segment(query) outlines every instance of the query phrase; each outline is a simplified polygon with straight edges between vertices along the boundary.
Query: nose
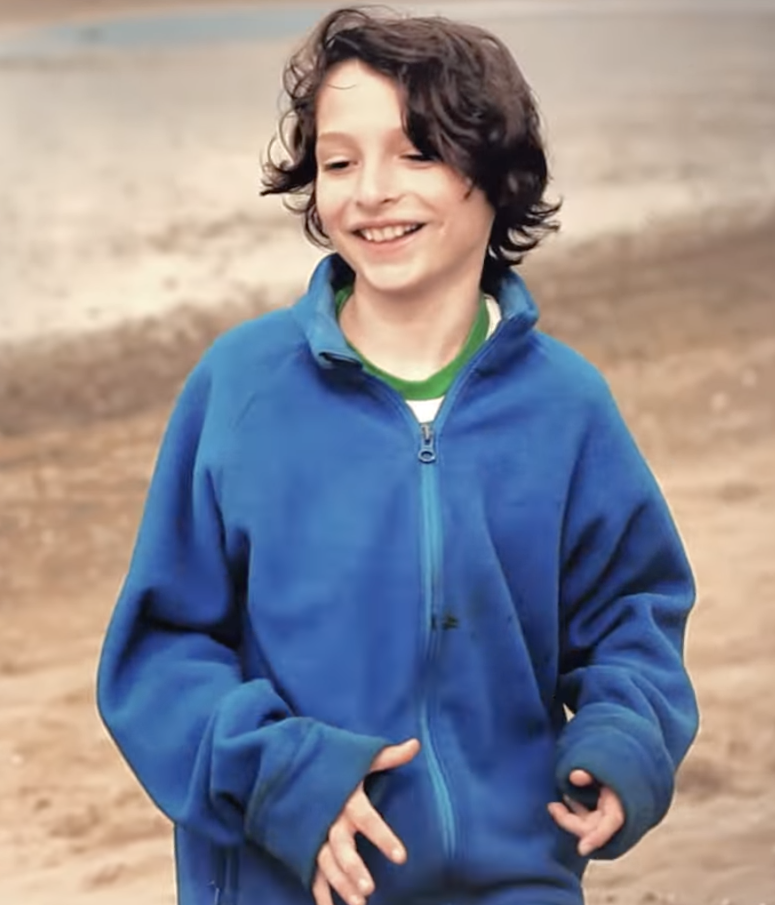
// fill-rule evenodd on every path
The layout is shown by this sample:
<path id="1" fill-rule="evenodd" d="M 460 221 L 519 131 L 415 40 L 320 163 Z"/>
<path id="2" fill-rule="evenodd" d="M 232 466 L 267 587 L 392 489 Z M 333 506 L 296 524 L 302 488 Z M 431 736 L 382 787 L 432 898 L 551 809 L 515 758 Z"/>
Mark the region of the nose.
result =
<path id="1" fill-rule="evenodd" d="M 374 208 L 379 207 L 385 203 L 394 199 L 397 191 L 394 175 L 389 165 L 383 161 L 364 162 L 359 170 L 357 182 L 355 188 L 355 201 L 364 208 Z"/>

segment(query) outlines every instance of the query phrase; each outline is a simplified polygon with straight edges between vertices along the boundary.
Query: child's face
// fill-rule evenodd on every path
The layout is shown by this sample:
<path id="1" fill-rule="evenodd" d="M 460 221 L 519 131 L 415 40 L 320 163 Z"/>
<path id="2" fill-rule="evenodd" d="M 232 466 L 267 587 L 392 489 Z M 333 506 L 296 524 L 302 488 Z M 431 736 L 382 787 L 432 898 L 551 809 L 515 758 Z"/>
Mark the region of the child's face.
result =
<path id="1" fill-rule="evenodd" d="M 317 98 L 316 197 L 320 220 L 335 249 L 354 269 L 358 286 L 368 284 L 373 292 L 414 296 L 463 284 L 478 285 L 494 216 L 484 193 L 476 187 L 468 194 L 469 184 L 458 172 L 442 162 L 421 159 L 402 127 L 402 101 L 396 84 L 354 59 L 332 69 Z M 382 227 L 423 225 L 420 230 L 397 239 L 378 231 Z"/>

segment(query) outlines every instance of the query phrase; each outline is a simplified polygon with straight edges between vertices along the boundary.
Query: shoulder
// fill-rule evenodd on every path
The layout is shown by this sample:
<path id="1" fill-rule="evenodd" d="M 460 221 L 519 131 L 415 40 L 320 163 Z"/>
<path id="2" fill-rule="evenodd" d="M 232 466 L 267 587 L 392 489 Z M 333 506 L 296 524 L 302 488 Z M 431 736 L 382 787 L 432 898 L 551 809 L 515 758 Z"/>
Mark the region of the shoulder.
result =
<path id="1" fill-rule="evenodd" d="M 179 403 L 188 400 L 203 412 L 207 421 L 219 427 L 230 427 L 236 422 L 255 394 L 269 388 L 282 372 L 296 363 L 305 347 L 304 337 L 290 309 L 278 309 L 239 324 L 220 335 L 203 354 L 189 375 L 182 390 Z"/>
<path id="2" fill-rule="evenodd" d="M 646 473 L 648 467 L 633 434 L 603 373 L 575 349 L 552 337 L 536 333 L 536 353 L 543 358 L 551 390 L 547 397 L 552 399 L 552 408 L 567 435 L 574 436 L 577 453 L 601 466 L 608 480 L 612 481 L 614 472 L 620 468 L 630 482 L 638 472 Z"/>
<path id="3" fill-rule="evenodd" d="M 275 310 L 239 324 L 219 336 L 205 353 L 201 361 L 215 374 L 226 376 L 247 366 L 262 369 L 270 368 L 279 360 L 303 346 L 304 338 L 289 308 Z"/>
<path id="4" fill-rule="evenodd" d="M 534 358 L 546 391 L 589 413 L 608 409 L 615 404 L 612 392 L 607 380 L 601 370 L 576 350 L 562 341 L 536 330 L 533 334 L 532 349 Z"/>
<path id="5" fill-rule="evenodd" d="M 538 309 L 531 292 L 521 275 L 511 270 L 504 278 L 499 288 L 497 300 L 505 321 L 504 326 L 516 340 L 509 348 L 517 353 L 511 361 L 528 367 L 528 375 L 520 369 L 520 375 L 529 379 L 522 381 L 523 387 L 538 395 L 541 402 L 572 399 L 577 405 L 584 402 L 593 404 L 611 397 L 608 384 L 600 371 L 581 354 L 570 346 L 537 328 Z"/>

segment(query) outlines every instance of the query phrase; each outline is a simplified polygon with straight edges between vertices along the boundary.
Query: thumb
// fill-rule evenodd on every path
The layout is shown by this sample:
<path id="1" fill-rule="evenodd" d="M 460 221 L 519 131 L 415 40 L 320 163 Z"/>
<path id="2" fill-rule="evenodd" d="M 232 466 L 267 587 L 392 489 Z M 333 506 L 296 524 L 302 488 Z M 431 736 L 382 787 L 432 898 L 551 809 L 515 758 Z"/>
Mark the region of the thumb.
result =
<path id="1" fill-rule="evenodd" d="M 593 785 L 596 781 L 592 775 L 586 771 L 581 769 L 576 769 L 571 772 L 569 777 L 570 781 L 573 785 L 583 787 Z"/>
<path id="2" fill-rule="evenodd" d="M 412 738 L 398 745 L 389 746 L 381 750 L 373 760 L 370 768 L 370 772 L 375 772 L 395 768 L 403 765 L 409 762 L 416 756 L 420 749 L 420 744 L 419 740 Z"/>

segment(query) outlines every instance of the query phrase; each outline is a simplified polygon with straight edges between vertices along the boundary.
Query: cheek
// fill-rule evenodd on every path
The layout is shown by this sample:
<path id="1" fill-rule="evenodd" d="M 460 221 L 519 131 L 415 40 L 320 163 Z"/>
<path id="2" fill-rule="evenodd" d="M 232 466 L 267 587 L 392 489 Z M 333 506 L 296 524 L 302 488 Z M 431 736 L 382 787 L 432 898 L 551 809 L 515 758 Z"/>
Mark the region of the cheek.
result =
<path id="1" fill-rule="evenodd" d="M 455 214 L 466 217 L 478 216 L 478 194 L 476 190 L 467 198 L 468 185 L 461 177 L 445 166 L 432 172 L 433 180 L 427 184 L 427 197 L 433 199 L 433 205 L 451 215 Z"/>
<path id="2" fill-rule="evenodd" d="M 327 232 L 340 226 L 347 197 L 346 193 L 340 188 L 326 181 L 320 181 L 316 186 L 315 191 L 316 203 L 319 217 Z"/>
<path id="3" fill-rule="evenodd" d="M 489 237 L 495 214 L 484 193 L 476 188 L 467 200 L 462 202 L 463 216 L 470 225 L 471 232 Z"/>

